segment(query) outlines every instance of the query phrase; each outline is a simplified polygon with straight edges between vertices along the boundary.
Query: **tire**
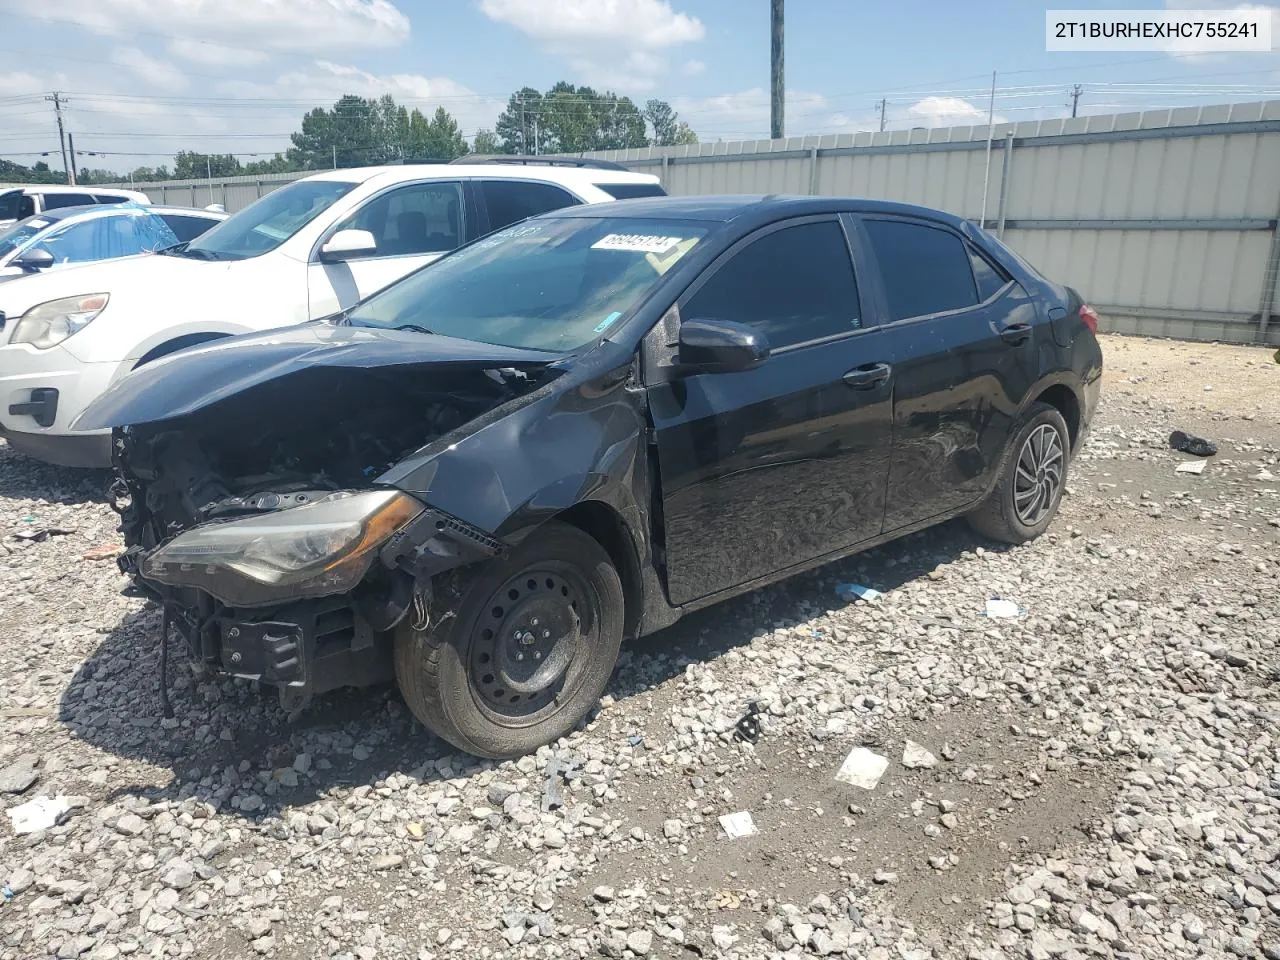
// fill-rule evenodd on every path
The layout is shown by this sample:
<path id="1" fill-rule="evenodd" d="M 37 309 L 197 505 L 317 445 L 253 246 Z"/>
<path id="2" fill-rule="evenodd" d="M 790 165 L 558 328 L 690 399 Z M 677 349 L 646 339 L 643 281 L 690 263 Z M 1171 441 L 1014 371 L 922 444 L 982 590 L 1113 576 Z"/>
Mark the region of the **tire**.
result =
<path id="1" fill-rule="evenodd" d="M 504 557 L 437 581 L 432 621 L 425 630 L 417 630 L 406 620 L 395 636 L 395 668 L 398 685 L 411 711 L 427 727 L 459 749 L 481 757 L 503 760 L 522 756 L 569 733 L 600 700 L 617 661 L 624 626 L 624 597 L 621 581 L 607 553 L 594 539 L 575 527 L 552 520 Z"/>
<path id="2" fill-rule="evenodd" d="M 1025 543 L 1041 535 L 1056 516 L 1067 480 L 1070 446 L 1068 429 L 1060 412 L 1048 403 L 1037 402 L 1027 410 L 1005 456 L 999 479 L 987 499 L 967 517 L 972 528 L 988 538 L 1013 544 Z M 1053 456 L 1054 437 L 1056 433 L 1056 461 Z"/>

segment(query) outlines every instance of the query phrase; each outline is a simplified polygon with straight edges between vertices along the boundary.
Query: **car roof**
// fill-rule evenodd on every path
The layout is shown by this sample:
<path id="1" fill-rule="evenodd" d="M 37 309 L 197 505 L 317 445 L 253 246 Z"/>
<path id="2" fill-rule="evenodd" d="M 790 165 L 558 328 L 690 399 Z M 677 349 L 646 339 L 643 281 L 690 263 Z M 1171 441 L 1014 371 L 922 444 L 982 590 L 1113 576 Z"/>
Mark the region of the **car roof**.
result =
<path id="1" fill-rule="evenodd" d="M 0 192 L 10 192 L 15 190 L 30 193 L 42 193 L 47 194 L 72 193 L 106 195 L 129 197 L 145 196 L 142 192 L 115 187 L 102 187 L 94 185 L 66 185 L 26 183 L 28 184 L 0 184 Z"/>
<path id="2" fill-rule="evenodd" d="M 194 216 L 215 221 L 219 221 L 227 218 L 227 214 L 193 208 L 157 205 L 131 204 L 83 204 L 73 206 L 59 207 L 34 215 L 28 219 L 42 219 L 52 223 L 80 215 L 111 216 L 132 213 L 145 213 Z"/>
<path id="3" fill-rule="evenodd" d="M 934 209 L 911 204 L 852 197 L 773 195 L 708 195 L 704 196 L 670 196 L 621 200 L 610 203 L 606 209 L 578 206 L 559 209 L 540 215 L 547 218 L 569 217 L 594 218 L 605 216 L 615 218 L 693 220 L 728 222 L 745 217 L 768 220 L 783 214 L 787 216 L 844 212 L 892 214 L 929 219 L 959 227 L 964 222 L 962 218 Z"/>
<path id="4" fill-rule="evenodd" d="M 657 176 L 626 171 L 615 171 L 590 168 L 512 164 L 491 164 L 441 163 L 437 164 L 414 164 L 353 168 L 326 171 L 308 176 L 306 180 L 330 180 L 362 183 L 379 180 L 387 184 L 411 180 L 473 178 L 513 180 L 533 180 L 559 183 L 572 186 L 607 183 L 659 183 Z"/>

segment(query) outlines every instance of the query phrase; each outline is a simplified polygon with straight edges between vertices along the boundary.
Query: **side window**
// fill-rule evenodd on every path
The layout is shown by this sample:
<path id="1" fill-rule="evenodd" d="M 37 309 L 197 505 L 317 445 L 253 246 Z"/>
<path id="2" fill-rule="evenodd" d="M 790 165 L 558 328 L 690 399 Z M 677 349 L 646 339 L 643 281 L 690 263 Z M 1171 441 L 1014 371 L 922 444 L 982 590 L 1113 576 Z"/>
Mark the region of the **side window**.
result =
<path id="1" fill-rule="evenodd" d="M 204 233 L 219 221 L 213 219 L 172 214 L 161 214 L 160 217 L 174 233 L 177 242 L 184 242 L 192 240 Z"/>
<path id="2" fill-rule="evenodd" d="M 11 192 L 0 195 L 0 220 L 18 220 L 34 214 L 34 206 L 30 197 L 25 195 L 19 189 Z"/>
<path id="3" fill-rule="evenodd" d="M 117 195 L 101 194 L 94 194 L 92 200 L 98 204 L 122 204 L 128 202 L 128 198 L 122 197 Z"/>
<path id="4" fill-rule="evenodd" d="M 864 223 L 883 281 L 891 320 L 899 320 L 965 308 L 979 303 L 977 289 L 965 244 L 959 237 L 944 229 L 901 221 L 868 219 Z"/>
<path id="5" fill-rule="evenodd" d="M 532 181 L 514 181 L 491 180 L 479 182 L 489 214 L 489 229 L 495 230 L 539 214 L 579 203 L 569 192 L 556 185 Z"/>
<path id="6" fill-rule="evenodd" d="M 48 210 L 70 206 L 91 205 L 94 201 L 91 195 L 83 193 L 52 193 L 43 195 L 44 209 Z"/>
<path id="7" fill-rule="evenodd" d="M 774 348 L 844 333 L 861 327 L 858 293 L 849 253 L 842 227 L 833 220 L 802 224 L 774 231 L 744 247 L 710 277 L 681 310 L 682 317 L 689 319 L 724 319 L 750 324 L 765 333 Z"/>
<path id="8" fill-rule="evenodd" d="M 975 249 L 971 246 L 967 246 L 970 261 L 977 284 L 979 300 L 985 301 L 994 295 L 1008 282 L 1008 278 Z"/>
<path id="9" fill-rule="evenodd" d="M 377 256 L 395 256 L 449 251 L 460 244 L 464 236 L 462 187 L 458 182 L 433 182 L 407 185 L 380 195 L 367 203 L 341 224 L 339 229 L 360 229 L 369 231 L 375 237 Z"/>
<path id="10" fill-rule="evenodd" d="M 89 262 L 110 257 L 114 238 L 104 217 L 90 220 L 82 220 L 71 223 L 53 233 L 38 245 L 51 253 L 56 264 Z"/>

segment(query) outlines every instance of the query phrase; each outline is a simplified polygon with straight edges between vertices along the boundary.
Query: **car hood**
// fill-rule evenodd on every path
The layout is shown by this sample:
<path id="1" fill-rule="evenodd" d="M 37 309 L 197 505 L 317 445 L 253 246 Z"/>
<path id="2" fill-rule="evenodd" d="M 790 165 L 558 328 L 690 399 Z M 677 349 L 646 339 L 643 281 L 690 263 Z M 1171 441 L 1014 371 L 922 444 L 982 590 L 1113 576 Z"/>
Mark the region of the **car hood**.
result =
<path id="1" fill-rule="evenodd" d="M 103 292 L 118 296 L 139 291 L 154 297 L 180 295 L 185 298 L 199 285 L 215 291 L 217 286 L 209 286 L 210 280 L 226 272 L 230 261 L 204 261 L 167 255 L 141 254 L 132 256 L 81 264 L 61 266 L 55 269 L 20 276 L 25 282 L 19 285 L 10 285 L 6 292 L 23 299 L 10 304 L 8 295 L 0 303 L 0 308 L 12 313 L 23 311 L 33 305 L 61 298 Z"/>
<path id="2" fill-rule="evenodd" d="M 537 369 L 557 359 L 559 355 L 409 331 L 392 331 L 312 322 L 265 332 L 219 340 L 208 345 L 189 348 L 143 366 L 117 382 L 87 408 L 72 425 L 74 430 L 92 430 L 161 421 L 186 416 L 263 384 L 315 368 L 455 367 Z"/>

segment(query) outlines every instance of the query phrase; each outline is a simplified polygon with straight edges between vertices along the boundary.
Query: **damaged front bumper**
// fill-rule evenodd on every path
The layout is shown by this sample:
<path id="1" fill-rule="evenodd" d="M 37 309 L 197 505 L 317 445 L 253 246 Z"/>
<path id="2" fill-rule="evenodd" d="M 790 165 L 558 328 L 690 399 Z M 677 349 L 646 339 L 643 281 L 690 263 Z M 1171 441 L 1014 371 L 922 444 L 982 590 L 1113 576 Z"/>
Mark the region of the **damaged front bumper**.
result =
<path id="1" fill-rule="evenodd" d="M 285 705 L 298 708 L 314 695 L 345 686 L 365 686 L 393 679 L 392 632 L 408 618 L 416 629 L 425 629 L 432 617 L 433 579 L 448 571 L 500 555 L 504 545 L 451 516 L 427 507 L 376 545 L 357 584 L 322 595 L 300 597 L 296 586 L 287 585 L 272 589 L 242 577 L 245 583 L 228 588 L 229 580 L 240 575 L 225 571 L 217 578 L 189 563 L 186 569 L 168 570 L 164 581 L 149 575 L 169 541 L 148 549 L 134 545 L 116 560 L 122 572 L 129 576 L 137 588 L 163 606 L 166 621 L 183 637 L 192 658 L 215 672 L 279 687 Z M 197 532 L 210 524 L 190 528 Z"/>

